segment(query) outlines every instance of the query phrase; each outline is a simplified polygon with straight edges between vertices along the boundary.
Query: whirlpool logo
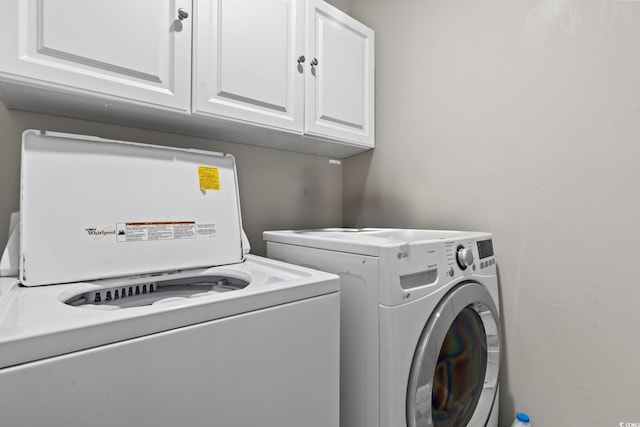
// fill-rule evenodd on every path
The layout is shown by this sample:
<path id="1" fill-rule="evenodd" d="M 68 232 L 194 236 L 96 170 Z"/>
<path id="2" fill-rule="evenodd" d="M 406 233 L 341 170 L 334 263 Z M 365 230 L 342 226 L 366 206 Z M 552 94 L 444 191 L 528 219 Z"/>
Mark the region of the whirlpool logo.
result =
<path id="1" fill-rule="evenodd" d="M 115 235 L 116 233 L 115 229 L 113 227 L 109 226 L 102 229 L 95 228 L 91 227 L 89 228 L 85 228 L 85 230 L 88 234 L 90 236 L 94 237 L 95 240 L 102 238 L 109 235 Z"/>

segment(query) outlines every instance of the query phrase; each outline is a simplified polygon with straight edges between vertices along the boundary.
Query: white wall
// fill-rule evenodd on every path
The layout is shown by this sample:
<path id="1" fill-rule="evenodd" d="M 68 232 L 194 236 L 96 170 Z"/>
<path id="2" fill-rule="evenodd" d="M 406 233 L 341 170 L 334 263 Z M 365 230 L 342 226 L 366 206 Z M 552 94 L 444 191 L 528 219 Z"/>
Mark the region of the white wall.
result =
<path id="1" fill-rule="evenodd" d="M 530 412 L 535 426 L 617 426 L 622 422 L 640 422 L 638 399 L 640 395 L 640 308 L 640 288 L 635 259 L 640 238 L 640 1 L 586 0 L 352 0 L 351 14 L 376 30 L 377 80 L 377 149 L 344 161 L 344 221 L 346 226 L 384 226 L 487 230 L 493 232 L 499 265 L 506 357 L 502 366 L 501 425 L 510 425 L 515 410 Z"/>

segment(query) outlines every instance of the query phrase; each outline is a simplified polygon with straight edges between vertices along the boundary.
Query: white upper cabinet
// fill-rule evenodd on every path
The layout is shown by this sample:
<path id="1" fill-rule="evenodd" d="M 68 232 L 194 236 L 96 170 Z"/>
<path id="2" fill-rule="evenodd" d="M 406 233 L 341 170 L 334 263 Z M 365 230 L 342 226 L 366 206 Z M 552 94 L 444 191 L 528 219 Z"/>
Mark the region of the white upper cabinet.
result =
<path id="1" fill-rule="evenodd" d="M 194 111 L 205 114 L 210 113 L 253 122 L 265 126 L 285 129 L 314 136 L 373 146 L 374 140 L 374 72 L 373 31 L 332 6 L 320 0 L 283 0 L 215 0 L 197 3 L 195 28 L 194 85 L 193 91 Z"/>
<path id="2" fill-rule="evenodd" d="M 27 79 L 31 82 L 41 82 L 49 87 L 53 85 L 64 90 L 84 90 L 184 111 L 190 109 L 191 25 L 190 18 L 180 20 L 178 16 L 180 8 L 189 13 L 191 0 L 120 0 L 98 1 L 76 0 L 3 0 L 0 4 L 0 14 L 6 18 L 0 31 L 0 73 L 8 79 L 17 82 Z"/>
<path id="3" fill-rule="evenodd" d="M 0 15 L 6 18 L 0 29 L 0 99 L 9 108 L 85 119 L 340 158 L 374 147 L 374 31 L 321 0 L 0 0 Z"/>
<path id="4" fill-rule="evenodd" d="M 302 54 L 304 46 L 304 17 L 298 0 L 211 0 L 195 2 L 194 59 L 193 111 L 199 113 L 212 113 L 273 127 L 302 132 L 303 123 L 303 103 L 304 79 L 302 67 L 297 67 L 297 60 Z"/>
<path id="5" fill-rule="evenodd" d="M 374 146 L 374 32 L 370 29 L 342 12 L 319 0 L 308 0 L 306 50 L 310 60 L 310 74 L 306 81 L 306 116 L 305 125 L 306 133 L 361 143 Z"/>

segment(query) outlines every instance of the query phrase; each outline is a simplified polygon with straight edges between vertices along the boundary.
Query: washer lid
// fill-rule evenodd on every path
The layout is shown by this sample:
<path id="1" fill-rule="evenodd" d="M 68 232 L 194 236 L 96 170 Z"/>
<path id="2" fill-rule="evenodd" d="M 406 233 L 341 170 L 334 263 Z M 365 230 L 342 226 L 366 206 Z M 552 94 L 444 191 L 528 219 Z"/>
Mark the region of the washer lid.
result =
<path id="1" fill-rule="evenodd" d="M 20 279 L 23 285 L 32 286 L 238 263 L 243 260 L 241 221 L 234 156 L 212 152 L 164 147 L 109 140 L 94 137 L 29 130 L 23 134 L 21 177 L 21 204 Z"/>

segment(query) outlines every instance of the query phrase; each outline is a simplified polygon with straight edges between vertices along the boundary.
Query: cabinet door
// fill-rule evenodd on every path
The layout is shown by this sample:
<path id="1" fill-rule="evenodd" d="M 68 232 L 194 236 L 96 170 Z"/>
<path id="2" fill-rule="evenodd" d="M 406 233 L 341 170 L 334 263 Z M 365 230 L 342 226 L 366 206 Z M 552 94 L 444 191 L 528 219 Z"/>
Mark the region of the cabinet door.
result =
<path id="1" fill-rule="evenodd" d="M 76 93 L 88 93 L 119 97 L 183 111 L 189 110 L 190 83 L 191 19 L 178 20 L 178 9 L 183 8 L 190 13 L 191 0 L 119 0 L 99 1 L 77 0 L 3 0 L 0 5 L 0 14 L 7 18 L 0 30 L 0 71 L 5 79 L 20 83 L 24 82 Z"/>
<path id="2" fill-rule="evenodd" d="M 214 114 L 277 128 L 282 128 L 302 132 L 303 120 L 304 63 L 297 60 L 303 55 L 304 25 L 303 0 L 211 0 L 195 2 L 194 63 L 193 111 L 206 114 Z"/>
<path id="3" fill-rule="evenodd" d="M 370 29 L 342 12 L 320 0 L 308 0 L 307 21 L 307 52 L 310 66 L 307 75 L 305 95 L 306 103 L 305 133 L 329 137 L 370 146 L 374 146 L 374 32 Z"/>

